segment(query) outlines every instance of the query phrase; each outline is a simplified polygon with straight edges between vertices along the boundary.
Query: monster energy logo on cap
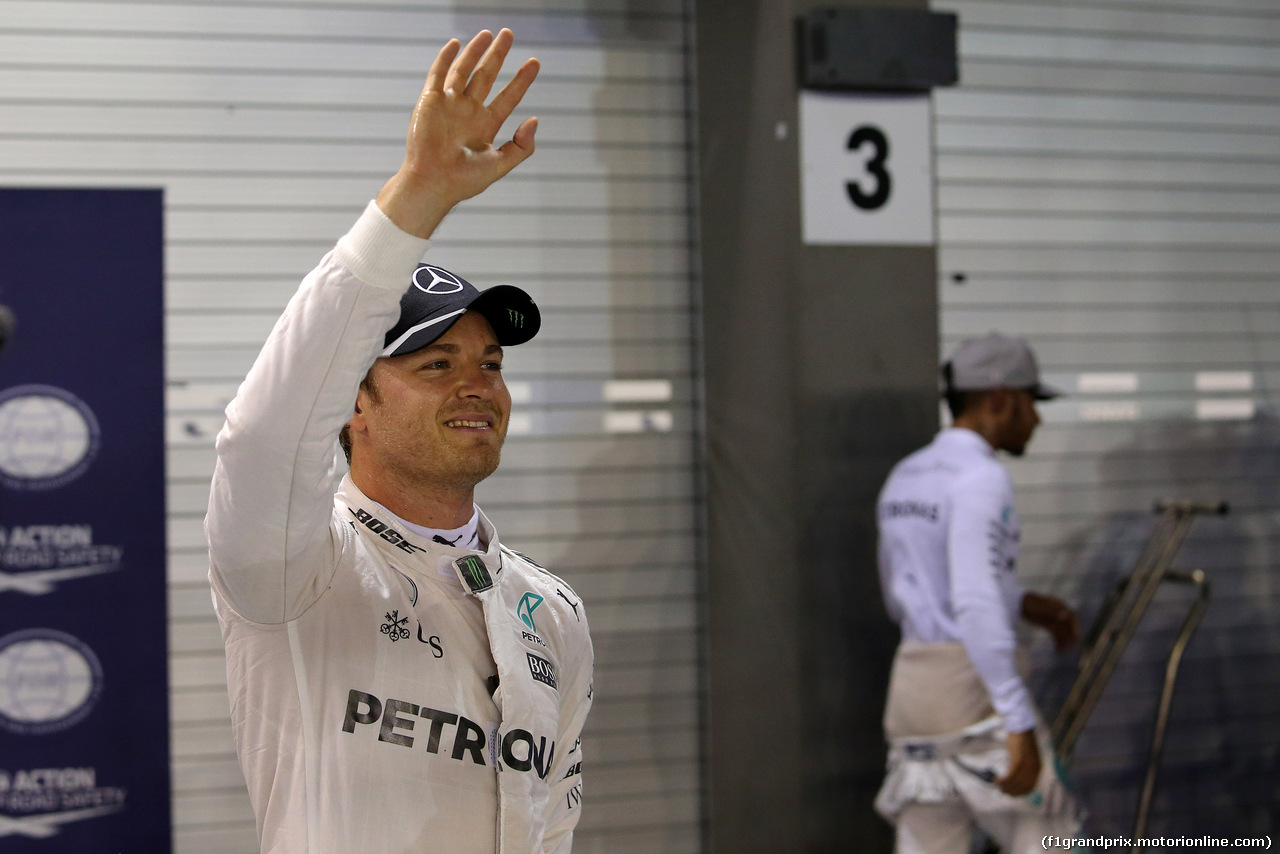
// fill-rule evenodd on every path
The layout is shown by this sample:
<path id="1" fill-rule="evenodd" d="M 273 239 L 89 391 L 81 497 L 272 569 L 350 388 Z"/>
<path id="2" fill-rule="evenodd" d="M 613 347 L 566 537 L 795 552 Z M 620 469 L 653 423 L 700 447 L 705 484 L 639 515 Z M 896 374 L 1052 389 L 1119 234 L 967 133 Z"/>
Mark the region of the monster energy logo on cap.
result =
<path id="1" fill-rule="evenodd" d="M 475 555 L 466 555 L 455 560 L 454 564 L 461 579 L 471 592 L 476 593 L 489 589 L 494 585 L 487 567 L 481 558 Z"/>

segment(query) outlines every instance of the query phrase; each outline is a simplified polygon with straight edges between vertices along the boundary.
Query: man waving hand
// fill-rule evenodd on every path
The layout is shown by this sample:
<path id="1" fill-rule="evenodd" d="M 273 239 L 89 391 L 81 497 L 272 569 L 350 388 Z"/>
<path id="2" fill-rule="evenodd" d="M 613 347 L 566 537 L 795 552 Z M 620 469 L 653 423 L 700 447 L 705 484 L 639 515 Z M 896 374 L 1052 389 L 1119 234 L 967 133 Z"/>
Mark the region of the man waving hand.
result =
<path id="1" fill-rule="evenodd" d="M 512 402 L 502 378 L 503 348 L 532 339 L 541 320 L 530 296 L 510 285 L 478 291 L 458 274 L 419 261 L 434 230 L 454 205 L 483 191 L 533 153 L 536 119 L 526 119 L 503 145 L 495 137 L 538 73 L 533 58 L 486 104 L 513 38 L 506 29 L 496 36 L 483 31 L 464 47 L 453 39 L 438 53 L 412 115 L 403 165 L 297 291 L 226 412 L 206 522 L 214 601 L 225 641 L 233 726 L 264 853 L 281 854 L 444 852 L 470 854 L 569 852 L 581 805 L 582 729 L 591 701 L 592 653 L 583 606 L 566 583 L 500 542 L 495 528 L 474 503 L 474 487 L 497 468 Z M 336 453 L 340 438 L 350 472 Z"/>

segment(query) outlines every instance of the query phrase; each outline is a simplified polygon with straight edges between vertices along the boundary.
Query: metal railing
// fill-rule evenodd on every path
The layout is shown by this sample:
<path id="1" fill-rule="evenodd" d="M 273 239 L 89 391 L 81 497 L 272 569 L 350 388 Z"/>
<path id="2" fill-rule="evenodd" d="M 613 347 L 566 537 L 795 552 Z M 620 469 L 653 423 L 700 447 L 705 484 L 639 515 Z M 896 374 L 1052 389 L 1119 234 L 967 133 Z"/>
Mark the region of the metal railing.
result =
<path id="1" fill-rule="evenodd" d="M 1161 501 L 1154 508 L 1160 516 L 1130 575 L 1118 583 L 1107 599 L 1084 644 L 1077 678 L 1051 729 L 1056 749 L 1064 764 L 1070 761 L 1079 737 L 1162 583 L 1166 582 L 1192 584 L 1197 594 L 1186 614 L 1167 659 L 1143 787 L 1135 821 L 1134 840 L 1144 836 L 1154 793 L 1177 675 L 1184 652 L 1208 605 L 1211 590 L 1203 570 L 1185 572 L 1169 569 L 1196 515 L 1224 515 L 1229 511 L 1226 502 L 1200 503 L 1185 501 Z"/>

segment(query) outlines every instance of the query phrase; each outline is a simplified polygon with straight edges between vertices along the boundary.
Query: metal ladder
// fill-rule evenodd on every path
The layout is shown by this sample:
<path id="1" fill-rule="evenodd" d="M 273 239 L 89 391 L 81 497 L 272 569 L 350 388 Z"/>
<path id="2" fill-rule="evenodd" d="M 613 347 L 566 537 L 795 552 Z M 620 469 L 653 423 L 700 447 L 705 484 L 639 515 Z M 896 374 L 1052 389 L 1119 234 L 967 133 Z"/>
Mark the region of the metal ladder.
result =
<path id="1" fill-rule="evenodd" d="M 1077 678 L 1051 729 L 1056 749 L 1064 764 L 1070 761 L 1078 739 L 1141 622 L 1144 613 L 1163 582 L 1192 584 L 1197 593 L 1185 616 L 1166 663 L 1163 685 L 1156 716 L 1143 788 L 1139 802 L 1133 836 L 1135 842 L 1145 834 L 1163 747 L 1177 674 L 1185 648 L 1201 620 L 1210 600 L 1210 587 L 1204 572 L 1198 569 L 1186 573 L 1169 568 L 1196 515 L 1225 515 L 1229 509 L 1225 501 L 1212 504 L 1186 501 L 1160 501 L 1153 508 L 1160 516 L 1130 575 L 1119 582 L 1108 597 L 1085 642 Z"/>

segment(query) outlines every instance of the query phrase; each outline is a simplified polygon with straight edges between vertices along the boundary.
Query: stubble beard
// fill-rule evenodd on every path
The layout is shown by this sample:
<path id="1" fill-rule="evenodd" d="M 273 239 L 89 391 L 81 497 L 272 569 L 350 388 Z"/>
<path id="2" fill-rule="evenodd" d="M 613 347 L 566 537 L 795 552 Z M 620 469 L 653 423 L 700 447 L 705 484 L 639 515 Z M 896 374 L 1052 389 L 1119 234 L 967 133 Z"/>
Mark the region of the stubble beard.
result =
<path id="1" fill-rule="evenodd" d="M 501 453 L 501 441 L 496 443 L 475 441 L 461 448 L 449 444 L 421 447 L 415 455 L 415 464 L 411 468 L 412 487 L 420 491 L 457 493 L 473 490 L 475 486 L 494 473 L 499 465 Z"/>
<path id="2" fill-rule="evenodd" d="M 1015 458 L 1023 457 L 1031 440 L 1031 435 L 1035 430 L 1027 431 L 1025 437 L 1021 436 L 1016 437 L 1017 444 L 1006 444 L 1005 451 Z"/>

